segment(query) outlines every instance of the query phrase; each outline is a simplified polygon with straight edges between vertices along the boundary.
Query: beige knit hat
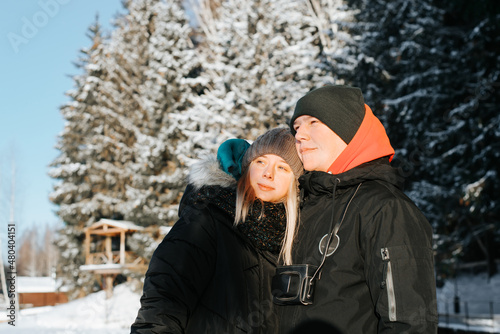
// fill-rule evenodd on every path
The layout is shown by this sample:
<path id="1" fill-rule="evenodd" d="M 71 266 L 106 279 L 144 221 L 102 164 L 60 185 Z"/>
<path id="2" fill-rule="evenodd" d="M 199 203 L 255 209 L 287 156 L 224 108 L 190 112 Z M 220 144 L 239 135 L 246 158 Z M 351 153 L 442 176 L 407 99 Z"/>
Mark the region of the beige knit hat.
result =
<path id="1" fill-rule="evenodd" d="M 254 159 L 265 154 L 273 154 L 279 156 L 284 159 L 291 168 L 297 180 L 303 173 L 303 165 L 297 153 L 294 136 L 293 136 L 288 128 L 276 128 L 271 130 L 258 137 L 246 151 L 242 161 L 242 171 L 244 173 Z"/>

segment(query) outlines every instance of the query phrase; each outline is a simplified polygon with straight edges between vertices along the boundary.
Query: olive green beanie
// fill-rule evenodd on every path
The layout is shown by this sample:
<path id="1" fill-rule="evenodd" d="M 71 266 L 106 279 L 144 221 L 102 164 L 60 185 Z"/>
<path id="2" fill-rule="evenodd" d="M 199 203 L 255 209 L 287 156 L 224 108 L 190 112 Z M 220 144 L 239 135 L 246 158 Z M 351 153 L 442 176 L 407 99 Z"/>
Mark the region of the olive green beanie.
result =
<path id="1" fill-rule="evenodd" d="M 365 116 L 365 108 L 363 95 L 359 88 L 346 86 L 333 86 L 329 85 L 313 90 L 298 100 L 290 124 L 291 131 L 294 136 L 295 134 L 293 127 L 294 122 L 298 117 L 306 115 L 315 117 L 325 124 L 345 142 L 349 144 L 359 128 Z"/>

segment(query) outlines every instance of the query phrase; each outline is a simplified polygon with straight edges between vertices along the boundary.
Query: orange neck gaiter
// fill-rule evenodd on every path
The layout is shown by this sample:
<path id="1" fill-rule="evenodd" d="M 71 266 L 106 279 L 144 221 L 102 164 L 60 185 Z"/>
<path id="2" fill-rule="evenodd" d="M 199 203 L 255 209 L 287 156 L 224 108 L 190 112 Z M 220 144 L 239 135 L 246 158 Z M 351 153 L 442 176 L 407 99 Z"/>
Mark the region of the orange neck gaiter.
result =
<path id="1" fill-rule="evenodd" d="M 334 174 L 340 174 L 362 164 L 388 155 L 391 162 L 395 152 L 390 143 L 384 127 L 380 121 L 373 113 L 369 106 L 365 104 L 365 116 L 358 130 L 352 140 L 330 167 L 327 172 Z"/>

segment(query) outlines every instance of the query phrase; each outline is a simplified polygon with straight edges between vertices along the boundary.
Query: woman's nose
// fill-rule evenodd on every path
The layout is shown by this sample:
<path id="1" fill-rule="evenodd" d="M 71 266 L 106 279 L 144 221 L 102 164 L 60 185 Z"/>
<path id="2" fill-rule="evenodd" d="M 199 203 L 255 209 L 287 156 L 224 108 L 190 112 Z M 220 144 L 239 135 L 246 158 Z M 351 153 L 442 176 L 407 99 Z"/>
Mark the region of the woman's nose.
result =
<path id="1" fill-rule="evenodd" d="M 263 175 L 264 177 L 272 180 L 274 175 L 273 174 L 272 168 L 266 168 L 263 173 Z"/>

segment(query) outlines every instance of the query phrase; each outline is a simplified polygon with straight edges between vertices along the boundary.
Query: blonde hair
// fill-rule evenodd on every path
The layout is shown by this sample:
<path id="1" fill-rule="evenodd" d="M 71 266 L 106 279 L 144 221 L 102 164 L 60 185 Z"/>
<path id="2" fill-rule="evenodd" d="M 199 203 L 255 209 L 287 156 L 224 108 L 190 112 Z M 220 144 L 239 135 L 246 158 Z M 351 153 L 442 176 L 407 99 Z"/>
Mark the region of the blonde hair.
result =
<path id="1" fill-rule="evenodd" d="M 286 222 L 285 235 L 283 239 L 279 257 L 283 260 L 284 264 L 288 265 L 292 264 L 292 246 L 296 228 L 298 224 L 298 212 L 299 208 L 298 189 L 298 182 L 297 177 L 293 177 L 292 182 L 290 182 L 289 188 L 286 196 L 283 201 L 286 215 Z M 244 223 L 249 211 L 255 200 L 261 200 L 255 197 L 255 193 L 250 183 L 250 177 L 249 168 L 246 168 L 238 182 L 236 192 L 236 205 L 234 226 L 236 226 L 243 221 Z"/>

